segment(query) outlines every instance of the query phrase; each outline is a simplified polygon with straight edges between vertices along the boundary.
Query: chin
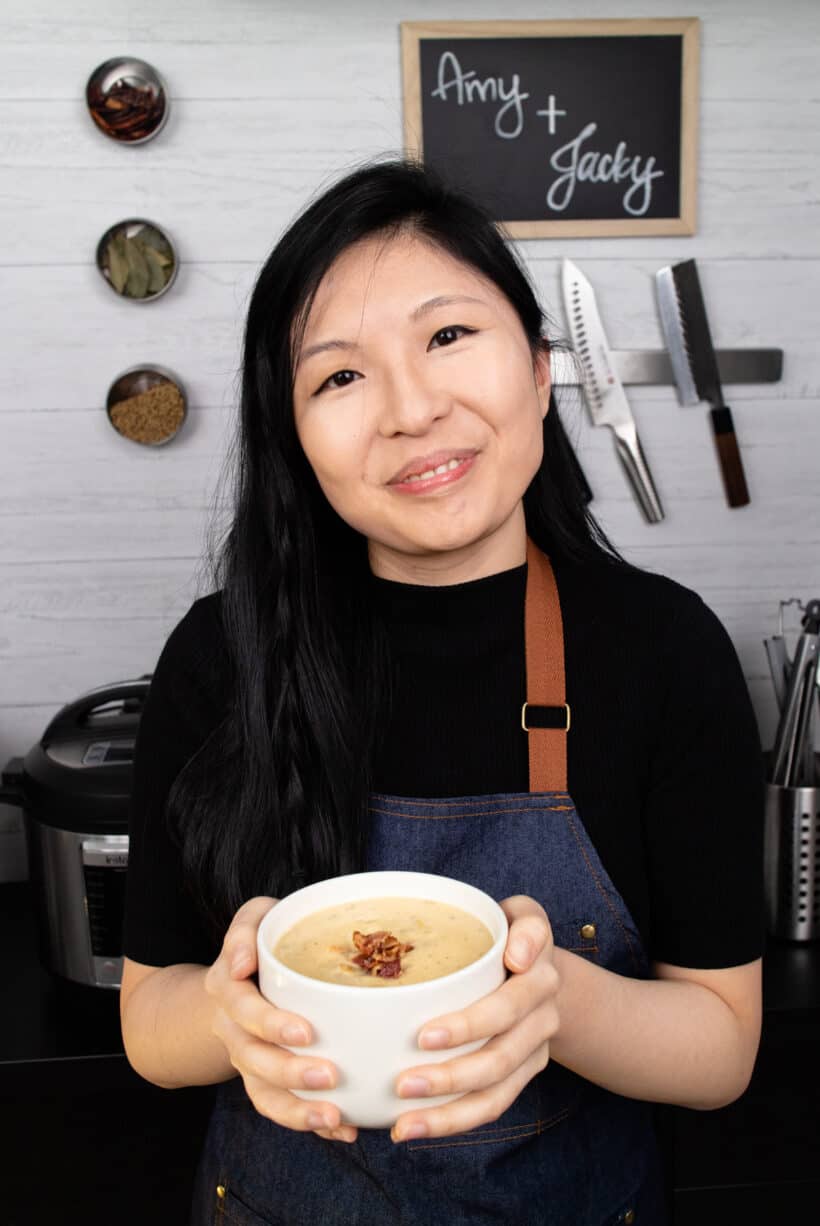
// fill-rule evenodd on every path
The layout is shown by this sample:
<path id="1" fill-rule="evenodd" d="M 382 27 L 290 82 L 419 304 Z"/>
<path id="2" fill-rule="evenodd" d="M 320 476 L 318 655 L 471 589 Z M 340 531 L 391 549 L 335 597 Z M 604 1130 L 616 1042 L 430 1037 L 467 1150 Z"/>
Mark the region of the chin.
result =
<path id="1" fill-rule="evenodd" d="M 469 549 L 479 543 L 492 533 L 492 529 L 469 531 L 465 529 L 455 530 L 451 531 L 444 530 L 435 532 L 413 542 L 417 547 L 417 552 L 424 554 L 454 554 L 460 551 Z"/>

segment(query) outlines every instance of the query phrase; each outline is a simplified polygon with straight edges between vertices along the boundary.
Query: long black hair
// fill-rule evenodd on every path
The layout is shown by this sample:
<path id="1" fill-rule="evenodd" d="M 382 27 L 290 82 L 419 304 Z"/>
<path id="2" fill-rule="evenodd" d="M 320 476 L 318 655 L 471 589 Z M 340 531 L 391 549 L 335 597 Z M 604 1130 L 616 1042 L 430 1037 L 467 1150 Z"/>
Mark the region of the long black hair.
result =
<path id="1" fill-rule="evenodd" d="M 328 503 L 298 441 L 293 416 L 292 390 L 295 361 L 316 288 L 337 256 L 359 240 L 407 232 L 434 244 L 496 284 L 517 312 L 534 356 L 549 343 L 544 311 L 507 235 L 483 206 L 416 159 L 390 156 L 366 160 L 316 197 L 283 234 L 260 271 L 251 296 L 244 334 L 240 414 L 226 463 L 233 485 L 230 526 L 219 543 L 211 539 L 208 560 L 219 603 L 230 679 L 224 718 L 176 779 L 167 799 L 170 827 L 180 845 L 188 885 L 220 941 L 237 907 L 254 894 L 282 897 L 306 883 L 364 868 L 367 804 L 372 764 L 391 694 L 386 635 L 368 598 L 369 565 L 366 538 L 344 522 Z M 528 534 L 550 557 L 597 565 L 624 563 L 587 508 L 553 395 L 543 426 L 543 460 L 523 499 Z"/>

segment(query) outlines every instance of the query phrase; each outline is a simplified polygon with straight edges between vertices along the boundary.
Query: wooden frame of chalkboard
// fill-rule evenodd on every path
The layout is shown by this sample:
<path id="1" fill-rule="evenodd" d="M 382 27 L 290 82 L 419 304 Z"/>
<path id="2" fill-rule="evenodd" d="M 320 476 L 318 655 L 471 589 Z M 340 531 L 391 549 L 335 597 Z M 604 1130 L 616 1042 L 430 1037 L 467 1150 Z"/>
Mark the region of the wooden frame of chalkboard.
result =
<path id="1" fill-rule="evenodd" d="M 700 20 L 682 19 L 433 21 L 401 23 L 405 153 L 436 168 L 448 179 L 474 193 L 512 238 L 579 237 L 691 234 L 695 233 Z"/>

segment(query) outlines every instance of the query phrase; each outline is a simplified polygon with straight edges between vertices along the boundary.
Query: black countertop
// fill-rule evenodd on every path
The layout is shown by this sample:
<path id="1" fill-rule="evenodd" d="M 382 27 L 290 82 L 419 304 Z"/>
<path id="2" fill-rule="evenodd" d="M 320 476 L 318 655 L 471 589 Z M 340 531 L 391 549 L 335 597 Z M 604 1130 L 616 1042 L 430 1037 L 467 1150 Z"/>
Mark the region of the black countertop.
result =
<path id="1" fill-rule="evenodd" d="M 120 1030 L 118 990 L 82 987 L 49 972 L 40 961 L 32 891 L 28 881 L 0 884 L 0 951 L 5 974 L 4 1008 L 0 1012 L 0 1089 L 9 1087 L 9 1082 L 24 1084 L 28 1088 L 71 1089 L 80 1084 L 112 1085 L 136 1077 L 125 1059 Z"/>
<path id="2" fill-rule="evenodd" d="M 135 1076 L 124 1055 L 120 1029 L 118 990 L 77 986 L 45 970 L 39 959 L 32 891 L 28 882 L 0 884 L 0 948 L 5 975 L 5 1006 L 0 1012 L 0 1076 L 6 1083 L 25 1077 L 25 1084 L 31 1086 L 33 1078 L 40 1078 L 53 1090 L 59 1082 L 69 1085 L 92 1078 L 100 1087 L 129 1083 Z M 771 942 L 764 957 L 764 1011 L 767 1016 L 789 1014 L 820 1018 L 820 943 Z"/>

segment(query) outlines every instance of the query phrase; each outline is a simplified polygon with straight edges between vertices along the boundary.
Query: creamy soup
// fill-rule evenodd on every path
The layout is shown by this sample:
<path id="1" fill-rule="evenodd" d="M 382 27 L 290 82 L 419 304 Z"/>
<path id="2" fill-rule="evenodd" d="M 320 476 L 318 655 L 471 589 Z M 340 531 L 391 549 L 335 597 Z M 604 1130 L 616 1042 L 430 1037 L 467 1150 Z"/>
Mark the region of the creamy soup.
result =
<path id="1" fill-rule="evenodd" d="M 494 938 L 486 925 L 475 916 L 448 903 L 418 898 L 387 897 L 348 902 L 321 909 L 301 919 L 283 934 L 273 948 L 273 953 L 284 965 L 308 977 L 349 986 L 378 987 L 409 985 L 447 975 L 476 961 L 493 946 Z"/>

